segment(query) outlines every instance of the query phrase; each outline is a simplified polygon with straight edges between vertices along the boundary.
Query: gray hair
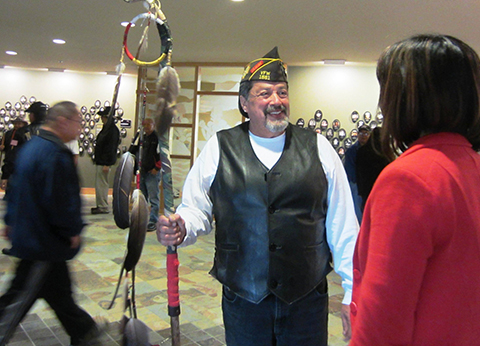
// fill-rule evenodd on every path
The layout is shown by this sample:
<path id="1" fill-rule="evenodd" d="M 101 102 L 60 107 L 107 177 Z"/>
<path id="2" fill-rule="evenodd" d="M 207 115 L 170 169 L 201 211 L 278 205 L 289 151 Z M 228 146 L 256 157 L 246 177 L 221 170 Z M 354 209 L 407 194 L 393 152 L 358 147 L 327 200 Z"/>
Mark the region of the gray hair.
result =
<path id="1" fill-rule="evenodd" d="M 70 118 L 73 116 L 78 114 L 78 110 L 76 104 L 70 101 L 63 101 L 56 104 L 48 110 L 47 114 L 46 121 L 55 122 L 59 116 L 60 117 Z"/>

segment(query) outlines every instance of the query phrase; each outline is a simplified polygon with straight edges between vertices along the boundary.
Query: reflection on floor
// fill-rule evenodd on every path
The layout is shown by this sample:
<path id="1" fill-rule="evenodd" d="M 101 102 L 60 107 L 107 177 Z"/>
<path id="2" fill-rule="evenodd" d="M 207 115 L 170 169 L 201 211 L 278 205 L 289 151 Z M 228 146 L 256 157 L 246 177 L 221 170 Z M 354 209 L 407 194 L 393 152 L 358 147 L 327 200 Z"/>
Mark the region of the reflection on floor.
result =
<path id="1" fill-rule="evenodd" d="M 118 329 L 119 322 L 123 314 L 120 296 L 112 310 L 107 310 L 117 282 L 126 247 L 127 230 L 121 230 L 114 223 L 112 214 L 90 215 L 90 209 L 94 204 L 94 196 L 84 195 L 84 217 L 88 225 L 84 231 L 84 250 L 70 264 L 75 285 L 74 290 L 77 302 L 93 316 L 105 316 L 110 322 L 109 333 L 102 342 L 103 346 L 121 345 Z M 200 238 L 195 245 L 179 249 L 179 260 L 181 264 L 179 269 L 181 310 L 180 320 L 181 342 L 182 346 L 200 345 L 225 345 L 221 308 L 221 286 L 207 273 L 212 265 L 212 256 L 214 245 L 213 234 Z M 155 345 L 171 345 L 170 318 L 167 313 L 166 278 L 166 261 L 165 248 L 158 243 L 154 233 L 147 233 L 146 239 L 142 255 L 136 269 L 136 296 L 137 315 L 150 329 L 150 344 Z M 17 330 L 9 346 L 62 346 L 69 345 L 69 338 L 47 305 L 39 299 Z M 338 346 L 348 344 L 343 340 L 340 314 L 342 291 L 339 278 L 336 274 L 329 274 L 330 307 L 329 328 L 329 345 Z M 0 254 L 0 292 L 4 292 L 8 284 L 15 259 Z M 3 228 L 4 202 L 0 202 L 1 227 Z M 0 240 L 0 248 L 8 247 L 8 243 L 4 240 Z"/>

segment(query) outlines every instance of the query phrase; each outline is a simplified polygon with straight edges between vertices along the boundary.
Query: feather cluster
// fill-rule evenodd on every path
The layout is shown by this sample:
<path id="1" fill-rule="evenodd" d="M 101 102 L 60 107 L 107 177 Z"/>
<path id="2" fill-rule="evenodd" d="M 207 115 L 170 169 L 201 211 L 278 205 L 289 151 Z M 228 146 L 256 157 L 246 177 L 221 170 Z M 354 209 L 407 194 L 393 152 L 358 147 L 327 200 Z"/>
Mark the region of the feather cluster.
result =
<path id="1" fill-rule="evenodd" d="M 157 92 L 156 109 L 153 115 L 155 120 L 156 130 L 159 136 L 163 135 L 169 128 L 176 113 L 176 102 L 180 89 L 180 84 L 178 75 L 174 68 L 170 66 L 166 66 L 161 69 L 156 86 Z"/>

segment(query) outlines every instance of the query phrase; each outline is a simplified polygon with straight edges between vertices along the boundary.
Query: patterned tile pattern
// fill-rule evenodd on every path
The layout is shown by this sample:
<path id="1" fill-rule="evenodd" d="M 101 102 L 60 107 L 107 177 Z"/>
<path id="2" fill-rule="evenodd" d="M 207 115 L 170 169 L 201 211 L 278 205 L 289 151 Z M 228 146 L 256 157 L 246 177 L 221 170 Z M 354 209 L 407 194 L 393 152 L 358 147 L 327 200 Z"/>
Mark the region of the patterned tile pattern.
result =
<path id="1" fill-rule="evenodd" d="M 93 316 L 104 316 L 110 321 L 109 332 L 100 343 L 104 346 L 121 345 L 120 322 L 123 315 L 122 300 L 123 289 L 121 289 L 112 309 L 107 310 L 114 293 L 125 253 L 128 230 L 120 230 L 114 223 L 112 214 L 100 215 L 90 215 L 90 209 L 94 204 L 94 196 L 84 195 L 84 217 L 88 224 L 84 234 L 84 246 L 80 255 L 70 262 L 77 302 Z M 210 346 L 225 345 L 224 333 L 221 310 L 221 288 L 219 283 L 208 274 L 211 267 L 214 243 L 213 234 L 199 238 L 196 245 L 179 249 L 179 260 L 181 264 L 179 269 L 181 310 L 180 320 L 181 342 L 182 346 L 191 346 L 195 345 Z M 155 233 L 147 233 L 142 255 L 135 271 L 135 295 L 137 315 L 149 328 L 149 340 L 152 345 L 171 345 L 170 318 L 167 313 L 166 274 L 166 250 L 157 242 Z M 19 327 L 9 345 L 14 346 L 69 346 L 69 339 L 53 313 L 45 303 L 39 299 Z M 333 346 L 341 346 L 349 344 L 343 340 L 340 314 L 342 291 L 339 278 L 336 274 L 329 274 L 330 305 L 329 328 L 329 343 Z M 12 275 L 15 259 L 4 255 L 0 255 L 0 293 L 5 290 Z M 8 247 L 8 243 L 3 238 L 0 242 L 0 248 Z M 0 202 L 0 211 L 3 218 L 5 208 L 4 202 Z"/>

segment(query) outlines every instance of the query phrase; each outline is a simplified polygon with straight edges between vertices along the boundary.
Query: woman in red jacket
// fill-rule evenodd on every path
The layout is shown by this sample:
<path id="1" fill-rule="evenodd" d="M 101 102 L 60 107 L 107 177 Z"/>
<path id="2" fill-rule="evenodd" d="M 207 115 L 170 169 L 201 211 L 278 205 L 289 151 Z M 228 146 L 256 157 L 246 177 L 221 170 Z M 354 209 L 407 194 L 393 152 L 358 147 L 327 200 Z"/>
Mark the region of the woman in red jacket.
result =
<path id="1" fill-rule="evenodd" d="M 353 333 L 350 345 L 376 346 L 381 345 L 480 345 L 480 156 L 477 152 L 480 147 L 480 62 L 478 56 L 468 45 L 453 37 L 436 35 L 422 35 L 410 38 L 388 47 L 379 59 L 377 74 L 380 85 L 380 106 L 385 120 L 382 133 L 382 146 L 392 157 L 401 152 L 400 156 L 382 171 L 368 199 L 354 257 L 354 273 L 353 300 L 351 306 Z"/>

